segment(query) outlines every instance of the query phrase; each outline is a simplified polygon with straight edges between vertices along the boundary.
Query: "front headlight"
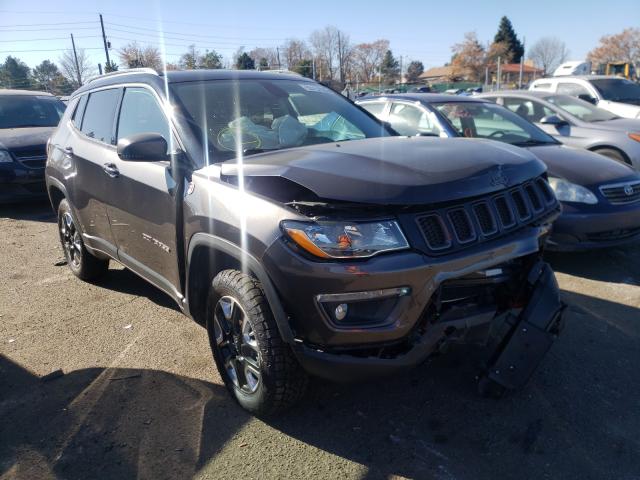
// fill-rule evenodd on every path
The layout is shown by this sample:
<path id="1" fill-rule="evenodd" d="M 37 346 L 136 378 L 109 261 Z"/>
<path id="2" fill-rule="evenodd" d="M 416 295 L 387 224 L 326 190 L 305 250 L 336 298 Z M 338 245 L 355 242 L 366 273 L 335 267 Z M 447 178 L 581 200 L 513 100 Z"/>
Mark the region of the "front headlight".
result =
<path id="1" fill-rule="evenodd" d="M 392 220 L 368 222 L 328 221 L 313 222 L 283 221 L 282 228 L 289 238 L 297 245 L 314 256 L 327 259 L 332 258 L 367 258 L 382 252 L 405 249 L 409 247 L 408 243 L 397 222 Z"/>
<path id="2" fill-rule="evenodd" d="M 0 163 L 8 163 L 13 161 L 12 157 L 11 156 L 8 151 L 4 150 L 0 150 Z"/>
<path id="3" fill-rule="evenodd" d="M 592 204 L 598 204 L 598 199 L 591 191 L 586 188 L 559 178 L 551 177 L 549 179 L 549 183 L 555 193 L 558 201 Z"/>

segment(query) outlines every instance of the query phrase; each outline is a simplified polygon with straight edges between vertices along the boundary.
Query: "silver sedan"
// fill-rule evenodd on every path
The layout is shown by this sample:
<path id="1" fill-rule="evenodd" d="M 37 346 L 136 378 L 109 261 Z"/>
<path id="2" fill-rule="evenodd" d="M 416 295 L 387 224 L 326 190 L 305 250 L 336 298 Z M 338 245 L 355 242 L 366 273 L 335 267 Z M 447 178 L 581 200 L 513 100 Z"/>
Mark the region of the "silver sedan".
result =
<path id="1" fill-rule="evenodd" d="M 590 150 L 631 165 L 640 171 L 640 120 L 620 118 L 610 112 L 596 107 L 588 102 L 566 95 L 560 95 L 539 91 L 501 91 L 478 95 L 478 97 L 488 99 L 506 107 L 539 127 L 566 145 Z"/>

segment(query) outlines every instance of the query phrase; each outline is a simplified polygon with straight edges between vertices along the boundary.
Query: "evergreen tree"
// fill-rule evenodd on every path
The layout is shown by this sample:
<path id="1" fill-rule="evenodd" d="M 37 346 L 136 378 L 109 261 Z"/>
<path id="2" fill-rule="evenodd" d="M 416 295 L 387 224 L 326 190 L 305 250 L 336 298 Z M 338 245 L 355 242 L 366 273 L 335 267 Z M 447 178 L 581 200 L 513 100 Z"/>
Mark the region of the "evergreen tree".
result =
<path id="1" fill-rule="evenodd" d="M 118 71 L 118 65 L 112 60 L 110 60 L 110 62 L 105 64 L 104 72 L 106 73 Z"/>
<path id="2" fill-rule="evenodd" d="M 385 83 L 391 83 L 398 79 L 400 75 L 399 63 L 393 55 L 391 50 L 387 50 L 383 58 L 381 66 L 381 74 Z"/>
<path id="3" fill-rule="evenodd" d="M 290 68 L 292 71 L 301 75 L 308 78 L 313 78 L 313 63 L 311 59 L 301 59 L 299 62 Z"/>
<path id="4" fill-rule="evenodd" d="M 406 81 L 410 83 L 418 81 L 420 76 L 424 71 L 424 66 L 422 62 L 418 61 L 412 61 L 407 68 L 406 77 Z"/>
<path id="5" fill-rule="evenodd" d="M 267 59 L 263 57 L 261 58 L 260 59 L 259 64 L 260 70 L 268 70 L 269 68 L 269 64 Z"/>
<path id="6" fill-rule="evenodd" d="M 253 59 L 245 52 L 237 57 L 236 64 L 236 68 L 239 70 L 251 70 L 255 69 L 255 63 Z"/>
<path id="7" fill-rule="evenodd" d="M 5 88 L 16 89 L 28 89 L 32 86 L 31 71 L 29 67 L 23 62 L 18 59 L 11 56 L 8 56 L 3 64 L 0 64 L 0 86 Z"/>
<path id="8" fill-rule="evenodd" d="M 494 43 L 498 44 L 503 42 L 506 46 L 512 62 L 519 63 L 524 54 L 524 47 L 518 38 L 513 28 L 511 21 L 505 16 L 503 16 L 500 21 L 499 28 L 494 38 Z"/>

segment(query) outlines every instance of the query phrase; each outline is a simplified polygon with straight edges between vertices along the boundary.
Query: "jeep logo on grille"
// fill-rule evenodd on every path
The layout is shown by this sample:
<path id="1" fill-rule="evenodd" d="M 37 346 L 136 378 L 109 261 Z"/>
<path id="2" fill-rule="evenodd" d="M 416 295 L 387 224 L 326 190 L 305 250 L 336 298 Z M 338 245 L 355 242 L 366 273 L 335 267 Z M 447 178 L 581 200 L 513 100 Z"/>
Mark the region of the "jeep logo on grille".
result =
<path id="1" fill-rule="evenodd" d="M 628 184 L 624 186 L 624 191 L 625 195 L 630 196 L 634 194 L 634 189 L 632 185 Z"/>
<path id="2" fill-rule="evenodd" d="M 502 165 L 499 165 L 496 172 L 493 173 L 490 179 L 490 182 L 492 186 L 500 186 L 498 185 L 508 186 L 509 180 L 507 176 L 502 172 Z"/>

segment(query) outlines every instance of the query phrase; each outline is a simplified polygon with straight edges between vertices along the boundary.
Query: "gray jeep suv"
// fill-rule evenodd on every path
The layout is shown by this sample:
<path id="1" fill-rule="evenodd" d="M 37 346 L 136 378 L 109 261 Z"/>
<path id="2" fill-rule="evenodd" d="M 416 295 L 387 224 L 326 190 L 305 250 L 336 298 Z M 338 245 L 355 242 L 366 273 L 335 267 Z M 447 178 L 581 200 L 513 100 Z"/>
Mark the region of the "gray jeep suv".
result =
<path id="1" fill-rule="evenodd" d="M 393 373 L 419 364 L 451 343 L 479 343 L 490 345 L 479 388 L 492 394 L 524 385 L 561 329 L 562 306 L 553 272 L 540 259 L 541 246 L 560 208 L 546 180 L 544 165 L 528 152 L 506 145 L 475 140 L 401 137 L 342 96 L 301 76 L 264 72 L 208 71 L 172 71 L 163 75 L 141 70 L 104 75 L 76 91 L 48 147 L 46 181 L 52 205 L 58 214 L 60 237 L 70 269 L 86 281 L 106 272 L 109 260 L 116 260 L 172 297 L 182 311 L 207 328 L 215 362 L 227 387 L 243 407 L 257 414 L 274 413 L 294 403 L 303 393 L 308 374 L 346 381 Z"/>

